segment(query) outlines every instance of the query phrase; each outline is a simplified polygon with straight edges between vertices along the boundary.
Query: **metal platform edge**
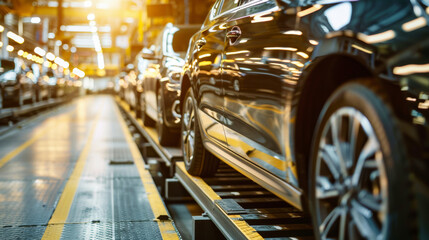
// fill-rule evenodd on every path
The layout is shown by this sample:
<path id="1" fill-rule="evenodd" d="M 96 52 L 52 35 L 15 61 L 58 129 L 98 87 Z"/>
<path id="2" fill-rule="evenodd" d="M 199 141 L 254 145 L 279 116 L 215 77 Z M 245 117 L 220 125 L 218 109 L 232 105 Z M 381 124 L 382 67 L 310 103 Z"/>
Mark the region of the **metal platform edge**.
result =
<path id="1" fill-rule="evenodd" d="M 205 183 L 204 180 L 198 177 L 191 176 L 186 170 L 183 162 L 180 162 L 176 164 L 176 176 L 185 188 L 192 196 L 201 208 L 207 213 L 210 218 L 224 235 L 227 239 L 263 239 L 263 237 L 252 227 L 243 220 L 240 215 L 229 215 L 222 210 L 214 201 L 222 199 L 212 190 L 210 186 Z"/>

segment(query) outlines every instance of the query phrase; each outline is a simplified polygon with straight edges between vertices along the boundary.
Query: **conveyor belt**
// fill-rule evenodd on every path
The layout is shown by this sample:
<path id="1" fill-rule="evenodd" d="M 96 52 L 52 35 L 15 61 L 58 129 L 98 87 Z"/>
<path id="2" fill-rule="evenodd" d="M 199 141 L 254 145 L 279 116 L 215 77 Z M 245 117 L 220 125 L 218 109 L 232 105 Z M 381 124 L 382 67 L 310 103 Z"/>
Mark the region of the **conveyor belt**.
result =
<path id="1" fill-rule="evenodd" d="M 0 138 L 0 239 L 7 239 L 175 239 L 179 239 L 178 235 L 154 183 L 132 138 L 123 119 L 120 114 L 113 99 L 109 96 L 96 96 L 79 99 L 48 118 L 40 120 L 17 133 L 13 132 Z"/>
<path id="2" fill-rule="evenodd" d="M 176 163 L 176 176 L 201 207 L 209 216 L 226 238 L 231 239 L 251 239 L 274 238 L 297 239 L 313 239 L 313 232 L 309 217 L 277 197 L 226 165 L 222 165 L 215 176 L 210 178 L 201 178 L 192 176 L 187 173 L 183 162 Z"/>

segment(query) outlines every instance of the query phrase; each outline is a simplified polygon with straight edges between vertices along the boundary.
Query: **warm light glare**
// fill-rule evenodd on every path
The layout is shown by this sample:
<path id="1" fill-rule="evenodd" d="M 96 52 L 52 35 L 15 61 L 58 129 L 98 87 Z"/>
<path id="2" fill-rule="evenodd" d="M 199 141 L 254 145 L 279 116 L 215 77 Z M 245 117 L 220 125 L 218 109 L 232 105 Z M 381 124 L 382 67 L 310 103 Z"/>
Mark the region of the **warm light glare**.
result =
<path id="1" fill-rule="evenodd" d="M 51 61 L 54 61 L 55 57 L 55 55 L 49 52 L 46 54 L 46 58 Z"/>
<path id="2" fill-rule="evenodd" d="M 44 56 L 46 55 L 46 51 L 39 47 L 36 47 L 34 50 L 35 53 L 43 57 Z"/>
<path id="3" fill-rule="evenodd" d="M 24 38 L 23 38 L 20 36 L 10 31 L 7 33 L 7 37 L 11 39 L 20 44 L 24 43 Z"/>
<path id="4" fill-rule="evenodd" d="M 19 55 L 17 56 L 21 56 L 25 53 L 24 52 L 23 50 L 19 50 L 17 54 Z"/>
<path id="5" fill-rule="evenodd" d="M 360 33 L 358 34 L 358 38 L 359 38 L 363 41 L 369 44 L 371 44 L 383 42 L 390 40 L 396 37 L 396 33 L 392 30 L 389 30 L 384 32 L 372 35 L 367 35 Z"/>
<path id="6" fill-rule="evenodd" d="M 41 21 L 40 17 L 32 17 L 31 19 L 31 23 L 36 24 L 40 23 Z"/>
<path id="7" fill-rule="evenodd" d="M 14 47 L 10 45 L 9 44 L 6 48 L 6 49 L 8 52 L 12 52 L 14 49 Z"/>
<path id="8" fill-rule="evenodd" d="M 402 29 L 407 32 L 410 32 L 421 28 L 425 26 L 426 26 L 427 21 L 426 20 L 424 17 L 420 17 L 418 18 L 405 23 L 402 25 Z"/>
<path id="9" fill-rule="evenodd" d="M 89 13 L 91 14 L 88 14 L 87 19 L 90 21 L 94 21 L 95 19 L 95 15 L 93 13 Z"/>
<path id="10" fill-rule="evenodd" d="M 72 72 L 73 73 L 79 77 L 82 78 L 85 76 L 85 73 L 81 70 L 77 68 L 74 68 Z"/>
<path id="11" fill-rule="evenodd" d="M 297 48 L 287 47 L 266 47 L 263 49 L 268 50 L 275 50 L 290 51 L 297 51 Z"/>
<path id="12" fill-rule="evenodd" d="M 297 14 L 298 17 L 302 17 L 308 15 L 317 11 L 321 9 L 323 5 L 317 4 L 309 8 L 299 12 Z"/>
<path id="13" fill-rule="evenodd" d="M 1 24 L 0 26 L 0 32 L 3 32 L 4 30 L 4 28 Z"/>
<path id="14" fill-rule="evenodd" d="M 429 64 L 411 64 L 409 65 L 408 65 L 396 67 L 393 69 L 393 73 L 397 75 L 406 75 L 418 73 L 428 73 L 429 71 Z"/>

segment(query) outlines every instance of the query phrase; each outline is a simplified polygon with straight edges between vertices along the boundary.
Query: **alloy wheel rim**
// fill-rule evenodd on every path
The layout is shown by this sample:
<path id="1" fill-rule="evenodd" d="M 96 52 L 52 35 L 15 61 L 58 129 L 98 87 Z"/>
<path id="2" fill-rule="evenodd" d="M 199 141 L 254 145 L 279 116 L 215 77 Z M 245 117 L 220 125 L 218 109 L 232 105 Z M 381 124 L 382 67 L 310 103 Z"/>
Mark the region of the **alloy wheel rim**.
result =
<path id="1" fill-rule="evenodd" d="M 323 129 L 318 148 L 315 173 L 315 189 L 314 189 L 316 217 L 321 239 L 381 239 L 386 230 L 386 221 L 388 201 L 387 194 L 387 180 L 380 143 L 371 124 L 367 118 L 355 108 L 345 107 L 339 109 L 331 115 Z"/>
<path id="2" fill-rule="evenodd" d="M 192 102 L 192 98 L 188 97 L 185 102 L 182 123 L 182 139 L 183 145 L 184 159 L 188 165 L 192 162 L 194 155 L 195 133 L 195 111 Z"/>

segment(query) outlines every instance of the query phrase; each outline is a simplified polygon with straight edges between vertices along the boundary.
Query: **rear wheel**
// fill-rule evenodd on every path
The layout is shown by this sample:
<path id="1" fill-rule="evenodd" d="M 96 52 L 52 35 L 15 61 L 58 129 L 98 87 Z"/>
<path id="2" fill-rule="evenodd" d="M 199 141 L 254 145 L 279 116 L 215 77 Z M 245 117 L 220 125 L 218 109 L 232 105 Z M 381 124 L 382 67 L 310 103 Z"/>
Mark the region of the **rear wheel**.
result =
<path id="1" fill-rule="evenodd" d="M 173 130 L 166 125 L 164 117 L 164 111 L 165 113 L 163 97 L 162 94 L 160 86 L 157 91 L 157 122 L 156 126 L 158 134 L 158 139 L 160 144 L 163 145 L 168 146 L 177 145 L 178 141 L 178 138 L 177 133 L 173 132 Z"/>
<path id="2" fill-rule="evenodd" d="M 220 161 L 216 157 L 206 150 L 203 144 L 199 127 L 198 119 L 197 119 L 193 102 L 192 90 L 188 89 L 182 105 L 182 119 L 181 123 L 182 141 L 182 149 L 186 168 L 189 173 L 196 176 L 210 176 L 214 174 L 217 170 Z"/>
<path id="3" fill-rule="evenodd" d="M 150 127 L 154 127 L 155 125 L 155 121 L 148 116 L 146 112 L 146 107 L 145 92 L 143 91 L 140 95 L 140 104 L 141 118 L 144 125 Z"/>
<path id="4" fill-rule="evenodd" d="M 316 136 L 313 142 L 310 172 L 311 176 L 309 188 L 310 206 L 317 239 L 405 239 L 410 237 L 409 225 L 410 201 L 407 161 L 399 130 L 396 126 L 395 119 L 388 106 L 383 99 L 381 92 L 373 82 L 365 80 L 346 84 L 339 88 L 329 99 L 321 113 L 316 130 Z"/>

